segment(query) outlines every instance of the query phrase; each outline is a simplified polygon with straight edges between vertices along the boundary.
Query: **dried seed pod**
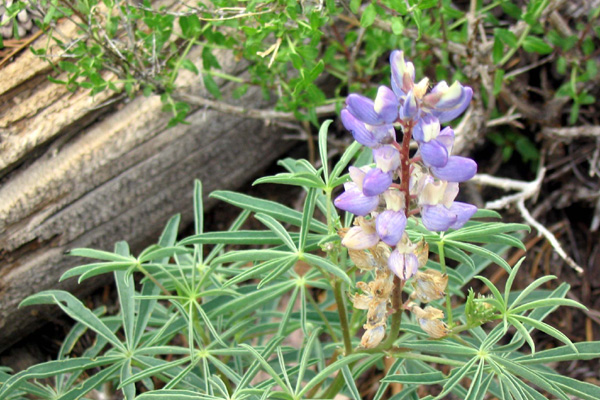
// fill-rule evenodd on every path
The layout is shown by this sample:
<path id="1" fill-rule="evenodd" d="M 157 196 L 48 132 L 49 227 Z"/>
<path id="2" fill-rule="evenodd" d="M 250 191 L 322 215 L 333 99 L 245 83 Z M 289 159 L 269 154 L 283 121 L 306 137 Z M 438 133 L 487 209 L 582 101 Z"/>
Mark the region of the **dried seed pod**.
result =
<path id="1" fill-rule="evenodd" d="M 367 329 L 363 335 L 361 341 L 361 347 L 366 348 L 373 348 L 377 346 L 382 340 L 385 335 L 385 325 L 381 325 L 371 329 Z"/>
<path id="2" fill-rule="evenodd" d="M 447 335 L 449 331 L 447 325 L 441 320 L 444 316 L 443 311 L 430 306 L 423 309 L 415 305 L 410 305 L 410 311 L 414 313 L 421 328 L 432 338 L 438 339 Z"/>
<path id="3" fill-rule="evenodd" d="M 416 276 L 412 283 L 414 290 L 410 297 L 412 300 L 416 299 L 424 303 L 443 298 L 445 296 L 445 292 L 448 282 L 448 275 L 432 269 L 429 269 L 423 272 L 417 272 Z"/>

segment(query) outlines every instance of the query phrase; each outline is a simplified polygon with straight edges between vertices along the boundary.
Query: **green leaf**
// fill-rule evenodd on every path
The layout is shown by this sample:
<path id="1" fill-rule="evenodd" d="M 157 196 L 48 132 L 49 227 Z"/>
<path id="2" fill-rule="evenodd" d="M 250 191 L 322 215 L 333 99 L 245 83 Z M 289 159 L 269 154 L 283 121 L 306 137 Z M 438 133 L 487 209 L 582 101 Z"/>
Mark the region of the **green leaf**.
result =
<path id="1" fill-rule="evenodd" d="M 381 382 L 394 383 L 398 383 L 416 385 L 431 385 L 441 383 L 447 379 L 441 372 L 437 371 L 435 372 L 426 373 L 408 374 L 401 374 L 389 375 L 382 379 Z"/>
<path id="2" fill-rule="evenodd" d="M 494 76 L 493 93 L 494 96 L 498 96 L 500 94 L 503 84 L 503 83 L 505 72 L 504 70 L 499 68 L 495 72 Z"/>
<path id="3" fill-rule="evenodd" d="M 434 399 L 443 399 L 467 374 L 471 368 L 479 359 L 478 357 L 474 357 L 463 366 L 452 370 L 450 378 L 446 379 L 442 392 Z"/>
<path id="4" fill-rule="evenodd" d="M 0 398 L 5 399 L 13 391 L 19 388 L 21 382 L 25 380 L 36 379 L 45 379 L 60 374 L 79 371 L 114 363 L 120 361 L 121 357 L 111 357 L 103 356 L 93 359 L 84 357 L 55 361 L 51 361 L 35 365 L 10 377 L 0 388 Z"/>
<path id="5" fill-rule="evenodd" d="M 548 275 L 549 276 L 544 276 L 537 279 L 526 287 L 517 297 L 510 306 L 509 310 L 516 306 L 523 300 L 531 293 L 540 286 L 545 283 L 551 280 L 556 279 L 556 276 Z"/>
<path id="6" fill-rule="evenodd" d="M 518 40 L 515 34 L 507 29 L 495 28 L 494 31 L 494 37 L 498 38 L 500 40 L 511 48 L 517 47 Z"/>
<path id="7" fill-rule="evenodd" d="M 64 273 L 58 281 L 62 281 L 69 278 L 80 275 L 78 282 L 80 282 L 87 278 L 111 272 L 128 270 L 138 264 L 137 262 L 133 262 L 114 262 L 96 263 L 88 264 L 72 268 Z"/>
<path id="8" fill-rule="evenodd" d="M 121 262 L 134 262 L 135 260 L 132 256 L 124 257 L 117 254 L 99 250 L 83 248 L 76 248 L 66 252 L 67 255 L 80 257 L 93 258 L 106 261 Z"/>
<path id="9" fill-rule="evenodd" d="M 375 20 L 376 16 L 376 10 L 375 5 L 374 3 L 370 3 L 364 10 L 360 20 L 360 24 L 362 28 L 367 28 L 372 25 Z"/>
<path id="10" fill-rule="evenodd" d="M 283 251 L 277 250 L 264 249 L 260 250 L 248 250 L 232 251 L 225 254 L 221 256 L 216 258 L 212 263 L 224 263 L 240 261 L 252 262 L 257 261 L 270 260 L 278 258 L 282 258 L 290 256 L 294 256 L 297 254 L 295 252 Z"/>
<path id="11" fill-rule="evenodd" d="M 329 183 L 328 160 L 327 143 L 328 129 L 331 124 L 334 120 L 326 120 L 321 126 L 319 132 L 319 150 L 321 161 L 323 168 L 323 173 L 325 180 L 326 185 Z"/>
<path id="12" fill-rule="evenodd" d="M 254 217 L 265 225 L 278 236 L 287 247 L 292 251 L 297 252 L 298 248 L 284 227 L 276 220 L 272 217 L 266 214 L 261 213 L 257 213 Z"/>
<path id="13" fill-rule="evenodd" d="M 343 270 L 338 266 L 334 264 L 330 261 L 321 257 L 308 253 L 304 253 L 301 258 L 308 263 L 314 265 L 318 266 L 322 268 L 326 271 L 340 278 L 351 287 L 352 286 L 352 282 L 344 270 Z"/>
<path id="14" fill-rule="evenodd" d="M 261 364 L 263 368 L 277 383 L 282 389 L 286 390 L 287 393 L 291 395 L 290 389 L 270 365 L 262 356 L 262 355 L 251 346 L 245 343 L 242 343 L 238 345 L 244 348 L 251 352 L 255 359 Z"/>
<path id="15" fill-rule="evenodd" d="M 120 312 L 127 345 L 128 348 L 133 348 L 134 342 L 135 307 L 134 294 L 135 296 L 135 290 L 133 277 L 125 271 L 115 271 L 114 274 L 118 295 L 120 308 Z M 130 254 L 129 248 L 126 242 L 121 241 L 116 243 L 115 248 L 115 253 L 125 256 Z"/>
<path id="16" fill-rule="evenodd" d="M 361 396 L 356 385 L 354 377 L 353 378 L 352 373 L 349 368 L 348 365 L 344 365 L 341 369 L 345 383 L 346 383 L 346 387 L 349 391 L 352 397 L 350 398 L 358 399 L 362 398 L 361 397 Z"/>
<path id="17" fill-rule="evenodd" d="M 523 42 L 523 49 L 528 52 L 533 52 L 544 55 L 545 54 L 549 54 L 553 52 L 553 48 L 542 39 L 534 36 L 527 36 Z"/>
<path id="18" fill-rule="evenodd" d="M 28 297 L 19 304 L 19 307 L 31 305 L 46 304 L 56 304 L 68 315 L 75 320 L 86 326 L 104 338 L 120 351 L 125 351 L 125 348 L 117 337 L 100 319 L 84 306 L 82 302 L 68 292 L 55 290 L 44 291 Z"/>
<path id="19" fill-rule="evenodd" d="M 121 366 L 119 364 L 115 364 L 96 373 L 82 382 L 78 382 L 76 386 L 70 390 L 58 397 L 54 397 L 55 400 L 78 400 L 96 388 L 103 383 L 107 382 L 112 379 L 114 374 L 118 371 Z"/>
<path id="20" fill-rule="evenodd" d="M 339 177 L 339 176 L 359 150 L 361 150 L 362 146 L 359 142 L 354 141 L 345 151 L 336 164 L 333 169 L 330 178 L 330 184 Z M 335 187 L 334 185 L 330 187 Z"/>
<path id="21" fill-rule="evenodd" d="M 210 74 L 205 73 L 204 75 L 203 73 L 203 80 L 205 88 L 206 88 L 211 95 L 217 99 L 221 99 L 222 95 L 218 85 L 216 83 L 213 78 Z"/>
<path id="22" fill-rule="evenodd" d="M 190 249 L 180 246 L 175 246 L 162 248 L 159 246 L 155 246 L 149 251 L 145 251 L 140 255 L 139 260 L 140 263 L 157 260 L 161 260 L 164 262 L 175 255 L 180 254 L 186 254 L 190 253 Z"/>
<path id="23" fill-rule="evenodd" d="M 175 390 L 171 389 L 167 390 L 163 389 L 143 393 L 137 396 L 135 400 L 163 400 L 167 399 L 172 400 L 222 400 L 222 397 L 217 397 L 209 395 L 204 394 L 200 394 L 196 391 L 182 390 Z"/>
<path id="24" fill-rule="evenodd" d="M 521 322 L 528 324 L 541 331 L 568 345 L 575 351 L 577 351 L 577 349 L 566 335 L 565 335 L 557 329 L 543 322 L 535 320 L 526 316 L 516 315 L 511 316 Z"/>
<path id="25" fill-rule="evenodd" d="M 272 201 L 264 200 L 241 194 L 233 192 L 223 191 L 216 191 L 211 193 L 210 197 L 218 199 L 234 205 L 238 207 L 250 210 L 258 213 L 259 212 L 269 215 L 280 221 L 288 223 L 299 227 L 302 223 L 302 213 L 283 205 Z M 314 219 L 311 222 L 311 229 L 316 232 L 321 233 L 327 233 L 328 229 L 326 225 Z"/>
<path id="26" fill-rule="evenodd" d="M 279 268 L 273 269 L 265 278 L 261 280 L 257 287 L 259 289 L 274 280 L 278 277 L 285 273 L 295 265 L 298 261 L 298 257 L 292 256 L 285 260 L 284 261 Z"/>
<path id="27" fill-rule="evenodd" d="M 188 39 L 192 39 L 196 38 L 201 34 L 202 30 L 201 24 L 199 18 L 195 13 L 190 15 L 186 15 L 182 16 L 178 19 L 181 30 L 183 37 Z"/>
<path id="28" fill-rule="evenodd" d="M 262 177 L 254 181 L 253 185 L 261 184 L 265 183 L 282 184 L 299 186 L 311 188 L 323 188 L 326 186 L 320 177 L 316 176 L 312 173 L 306 172 L 300 172 L 298 173 L 281 173 L 271 176 Z"/>
<path id="29" fill-rule="evenodd" d="M 538 352 L 533 356 L 521 356 L 515 359 L 515 361 L 522 365 L 541 364 L 545 364 L 564 361 L 581 360 L 591 360 L 599 357 L 600 340 L 593 342 L 583 342 L 574 344 L 576 351 L 573 350 L 572 346 L 568 345 Z"/>
<path id="30" fill-rule="evenodd" d="M 303 398 L 303 396 L 306 392 L 325 379 L 330 376 L 336 371 L 342 368 L 342 367 L 367 356 L 366 354 L 352 354 L 339 359 L 322 370 L 309 381 L 302 389 L 297 395 L 297 398 Z"/>
<path id="31" fill-rule="evenodd" d="M 195 75 L 199 75 L 200 72 L 196 66 L 191 60 L 186 58 L 187 59 L 182 60 L 181 64 L 180 64 L 182 68 L 183 68 L 190 71 Z"/>
<path id="32" fill-rule="evenodd" d="M 236 275 L 223 284 L 223 287 L 228 287 L 234 284 L 248 280 L 253 278 L 262 274 L 266 274 L 272 271 L 278 267 L 288 263 L 290 259 L 298 260 L 296 256 L 292 256 L 290 257 L 285 257 L 269 260 L 255 266 L 250 267 L 245 271 Z"/>
<path id="33" fill-rule="evenodd" d="M 510 273 L 511 269 L 508 263 L 501 257 L 495 253 L 488 250 L 486 248 L 474 245 L 468 243 L 460 242 L 453 240 L 445 240 L 446 245 L 451 245 L 489 259 L 504 268 L 508 272 Z"/>
<path id="34" fill-rule="evenodd" d="M 563 375 L 542 371 L 540 371 L 540 374 L 547 378 L 559 388 L 565 392 L 575 396 L 580 399 L 589 400 L 596 400 L 600 399 L 600 387 L 597 385 L 577 380 Z"/>
<path id="35" fill-rule="evenodd" d="M 565 393 L 546 378 L 537 373 L 532 369 L 526 368 L 514 362 L 504 358 L 499 357 L 495 355 L 489 355 L 493 360 L 505 368 L 510 372 L 523 378 L 526 379 L 535 385 L 561 399 L 565 400 L 569 400 Z"/>
<path id="36" fill-rule="evenodd" d="M 310 189 L 307 194 L 304 205 L 302 216 L 303 216 L 302 223 L 300 228 L 299 241 L 299 247 L 301 251 L 305 250 L 307 241 L 308 233 L 310 229 L 310 222 L 313 217 L 317 196 L 317 191 L 314 189 Z"/>
<path id="37" fill-rule="evenodd" d="M 476 276 L 474 277 L 482 281 L 490 290 L 494 296 L 494 297 L 502 307 L 502 311 L 507 308 L 506 307 L 506 303 L 502 295 L 493 283 L 487 278 L 483 276 Z"/>

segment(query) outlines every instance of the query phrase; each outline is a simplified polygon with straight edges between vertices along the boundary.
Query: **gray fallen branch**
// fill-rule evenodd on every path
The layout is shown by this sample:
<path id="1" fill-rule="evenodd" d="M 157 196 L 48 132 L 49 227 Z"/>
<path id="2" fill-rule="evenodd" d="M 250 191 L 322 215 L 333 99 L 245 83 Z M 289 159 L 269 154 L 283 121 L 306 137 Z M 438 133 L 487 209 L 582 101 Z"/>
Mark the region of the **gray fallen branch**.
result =
<path id="1" fill-rule="evenodd" d="M 589 125 L 591 126 L 582 126 L 566 128 L 551 128 L 547 127 L 542 129 L 543 135 L 548 137 L 565 139 L 570 140 L 577 138 L 584 137 L 600 137 L 600 126 Z"/>
<path id="2" fill-rule="evenodd" d="M 536 220 L 533 217 L 525 206 L 525 200 L 537 196 L 546 171 L 545 168 L 540 168 L 538 175 L 534 181 L 528 182 L 521 181 L 505 178 L 500 178 L 485 174 L 478 174 L 470 181 L 479 184 L 500 188 L 507 191 L 512 190 L 517 191 L 517 193 L 505 196 L 499 199 L 486 203 L 485 207 L 489 209 L 499 209 L 506 208 L 514 203 L 526 222 L 532 226 L 542 235 L 547 239 L 554 249 L 564 261 L 579 274 L 583 274 L 583 269 L 569 256 L 566 253 L 554 235 L 549 230 Z"/>
<path id="3" fill-rule="evenodd" d="M 205 98 L 184 93 L 174 93 L 172 96 L 174 100 L 182 101 L 192 105 L 203 107 L 208 107 L 214 110 L 229 114 L 237 115 L 255 119 L 270 120 L 297 121 L 297 118 L 293 112 L 285 112 L 268 109 L 257 109 L 234 106 L 223 102 L 211 100 Z M 323 116 L 335 114 L 335 104 L 330 104 L 317 107 L 315 111 L 318 116 Z"/>

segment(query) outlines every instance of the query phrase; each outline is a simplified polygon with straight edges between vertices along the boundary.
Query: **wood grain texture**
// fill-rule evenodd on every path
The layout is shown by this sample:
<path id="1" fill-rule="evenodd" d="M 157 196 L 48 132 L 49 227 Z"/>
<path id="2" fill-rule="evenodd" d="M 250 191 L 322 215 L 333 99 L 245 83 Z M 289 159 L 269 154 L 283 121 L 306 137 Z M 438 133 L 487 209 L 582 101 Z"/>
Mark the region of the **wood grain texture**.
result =
<path id="1" fill-rule="evenodd" d="M 203 109 L 194 110 L 187 119 L 189 124 L 166 129 L 170 114 L 161 112 L 161 103 L 159 97 L 139 98 L 113 108 L 93 109 L 107 97 L 90 98 L 86 93 L 67 93 L 54 85 L 45 83 L 17 95 L 15 89 L 9 97 L 12 107 L 2 107 L 0 117 L 0 169 L 4 175 L 0 189 L 0 350 L 41 324 L 40 314 L 59 312 L 56 307 L 16 309 L 19 302 L 29 295 L 47 289 L 61 289 L 83 294 L 102 283 L 102 278 L 78 286 L 74 278 L 58 284 L 58 279 L 68 268 L 88 261 L 65 256 L 64 252 L 70 248 L 87 247 L 111 250 L 117 240 L 126 240 L 134 252 L 156 241 L 168 219 L 176 213 L 182 212 L 182 225 L 190 223 L 193 217 L 192 204 L 193 179 L 202 179 L 205 196 L 214 189 L 233 189 L 245 183 L 286 151 L 293 144 L 282 140 L 282 133 L 267 127 L 264 121 L 233 116 Z M 234 102 L 228 97 L 229 87 L 220 81 L 225 98 L 237 105 L 254 108 L 268 107 L 259 91 L 251 89 L 243 98 Z M 183 72 L 177 80 L 191 93 L 202 94 L 201 78 Z M 219 56 L 221 64 L 230 74 L 243 74 L 243 68 L 224 54 Z M 16 87 L 28 83 L 15 81 Z"/>

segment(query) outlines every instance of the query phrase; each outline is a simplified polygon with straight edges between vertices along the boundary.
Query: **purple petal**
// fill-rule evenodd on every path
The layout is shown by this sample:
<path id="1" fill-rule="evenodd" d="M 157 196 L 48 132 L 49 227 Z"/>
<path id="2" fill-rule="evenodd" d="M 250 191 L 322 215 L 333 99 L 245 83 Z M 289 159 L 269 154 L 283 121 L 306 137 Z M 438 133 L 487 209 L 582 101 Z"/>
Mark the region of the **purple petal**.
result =
<path id="1" fill-rule="evenodd" d="M 384 172 L 378 168 L 374 168 L 367 172 L 364 179 L 362 184 L 363 188 L 363 192 L 365 196 L 376 196 L 382 193 L 389 188 L 392 183 L 392 172 Z"/>
<path id="2" fill-rule="evenodd" d="M 381 144 L 387 144 L 392 143 L 396 136 L 396 132 L 392 124 L 385 124 L 383 125 L 367 126 L 367 129 L 370 131 L 377 142 L 377 148 Z"/>
<path id="3" fill-rule="evenodd" d="M 406 280 L 415 275 L 418 269 L 418 259 L 414 254 L 410 253 L 402 253 L 396 249 L 390 255 L 388 259 L 388 266 L 393 273 L 403 280 Z"/>
<path id="4" fill-rule="evenodd" d="M 390 145 L 386 145 L 373 150 L 373 157 L 377 167 L 381 169 L 383 172 L 394 171 L 399 168 L 400 164 L 400 154 L 397 149 Z"/>
<path id="5" fill-rule="evenodd" d="M 392 90 L 385 86 L 380 86 L 378 90 L 376 98 L 374 104 L 374 111 L 378 114 L 380 119 L 387 123 L 391 123 L 395 122 L 398 117 L 398 111 L 399 103 L 398 99 Z"/>
<path id="6" fill-rule="evenodd" d="M 442 130 L 441 131 L 437 137 L 437 141 L 439 141 L 446 149 L 449 155 L 450 154 L 451 154 L 454 142 L 455 136 L 453 129 L 451 127 L 447 127 Z"/>
<path id="7" fill-rule="evenodd" d="M 383 121 L 377 113 L 374 108 L 374 102 L 366 97 L 356 94 L 351 94 L 347 97 L 346 102 L 348 111 L 357 119 L 367 124 L 372 125 L 380 125 Z"/>
<path id="8" fill-rule="evenodd" d="M 404 104 L 400 108 L 399 113 L 400 119 L 406 120 L 410 120 L 416 118 L 419 112 L 419 108 L 416 99 L 411 91 L 409 91 L 405 98 Z"/>
<path id="9" fill-rule="evenodd" d="M 438 119 L 433 116 L 426 114 L 420 119 L 413 129 L 413 139 L 419 142 L 427 142 L 431 140 L 436 138 L 440 133 L 440 127 Z"/>
<path id="10" fill-rule="evenodd" d="M 432 140 L 428 142 L 423 142 L 419 143 L 419 149 L 423 160 L 426 165 L 432 167 L 442 167 L 447 164 L 448 158 L 448 152 L 446 148 L 438 140 Z"/>
<path id="11" fill-rule="evenodd" d="M 386 210 L 378 215 L 376 221 L 376 229 L 378 234 L 382 241 L 391 246 L 395 246 L 401 239 L 407 223 L 406 217 L 403 211 L 398 211 Z"/>
<path id="12" fill-rule="evenodd" d="M 441 204 L 439 204 L 434 206 L 426 205 L 422 208 L 421 216 L 423 224 L 428 230 L 437 232 L 441 231 L 445 231 L 449 229 L 451 225 L 457 221 L 457 215 Z"/>
<path id="13" fill-rule="evenodd" d="M 346 108 L 341 111 L 341 116 L 342 122 L 345 128 L 350 131 L 356 141 L 365 146 L 370 147 L 374 147 L 378 145 L 378 141 L 372 132 L 368 130 L 364 123 L 360 121 L 351 114 Z"/>
<path id="14" fill-rule="evenodd" d="M 376 209 L 379 203 L 379 196 L 365 196 L 358 187 L 353 187 L 341 194 L 335 199 L 334 204 L 339 208 L 343 210 L 359 216 L 364 216 Z"/>
<path id="15" fill-rule="evenodd" d="M 375 231 L 371 233 L 366 231 L 360 226 L 355 226 L 350 229 L 346 234 L 342 241 L 342 245 L 350 249 L 355 250 L 363 250 L 368 248 L 375 247 L 379 241 L 379 237 Z"/>
<path id="16" fill-rule="evenodd" d="M 464 87 L 457 82 L 455 82 L 441 97 L 431 112 L 435 116 L 442 122 L 447 122 L 452 120 L 464 112 L 470 103 L 473 93 L 472 89 L 469 87 Z"/>
<path id="17" fill-rule="evenodd" d="M 477 207 L 473 205 L 467 203 L 459 202 L 454 202 L 450 208 L 450 211 L 456 214 L 457 218 L 456 222 L 449 227 L 453 229 L 458 229 L 462 227 L 475 213 L 477 211 Z"/>
<path id="18" fill-rule="evenodd" d="M 396 50 L 391 53 L 390 57 L 392 89 L 398 98 L 405 96 L 407 91 L 411 89 L 405 87 L 405 80 L 414 81 L 415 72 L 413 64 L 404 60 L 404 52 L 400 50 Z M 408 90 L 403 91 L 403 87 Z M 412 84 L 408 86 L 412 88 Z"/>
<path id="19" fill-rule="evenodd" d="M 455 156 L 449 157 L 446 165 L 442 167 L 432 167 L 431 169 L 434 175 L 439 179 L 451 182 L 464 182 L 472 178 L 477 173 L 477 164 L 471 159 L 465 157 Z"/>

